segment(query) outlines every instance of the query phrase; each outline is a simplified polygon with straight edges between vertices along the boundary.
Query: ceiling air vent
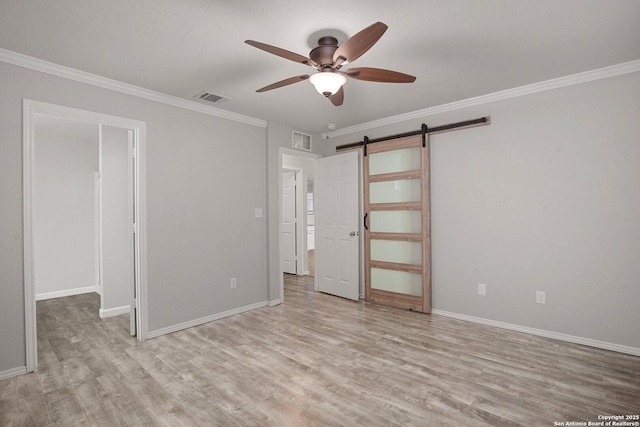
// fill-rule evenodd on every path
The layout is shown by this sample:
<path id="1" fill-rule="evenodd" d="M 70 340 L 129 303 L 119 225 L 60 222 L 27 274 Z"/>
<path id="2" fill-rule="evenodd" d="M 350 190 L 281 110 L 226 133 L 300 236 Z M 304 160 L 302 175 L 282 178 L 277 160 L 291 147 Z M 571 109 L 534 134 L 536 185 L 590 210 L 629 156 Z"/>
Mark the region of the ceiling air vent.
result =
<path id="1" fill-rule="evenodd" d="M 220 104 L 225 102 L 229 100 L 229 98 L 219 95 L 213 93 L 209 91 L 205 91 L 195 96 L 194 98 L 216 104 Z"/>

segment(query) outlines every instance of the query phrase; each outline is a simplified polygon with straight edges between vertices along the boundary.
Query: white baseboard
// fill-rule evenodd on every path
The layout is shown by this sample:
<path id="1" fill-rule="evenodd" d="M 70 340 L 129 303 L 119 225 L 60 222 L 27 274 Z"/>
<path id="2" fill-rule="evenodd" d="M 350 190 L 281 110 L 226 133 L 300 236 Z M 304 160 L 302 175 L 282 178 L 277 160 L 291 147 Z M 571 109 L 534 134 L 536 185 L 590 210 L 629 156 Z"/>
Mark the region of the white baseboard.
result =
<path id="1" fill-rule="evenodd" d="M 269 307 L 273 307 L 279 305 L 283 303 L 282 299 L 275 299 L 277 300 L 268 301 L 267 304 Z"/>
<path id="2" fill-rule="evenodd" d="M 102 319 L 107 318 L 130 313 L 131 309 L 132 308 L 128 305 L 124 306 L 122 306 L 103 310 L 102 307 L 99 311 L 99 314 Z"/>
<path id="3" fill-rule="evenodd" d="M 633 347 L 602 341 L 539 329 L 513 324 L 487 319 L 435 309 L 433 309 L 431 314 L 490 326 L 529 334 L 558 340 L 623 353 L 636 356 L 640 356 L 640 348 Z"/>
<path id="4" fill-rule="evenodd" d="M 20 375 L 26 374 L 27 372 L 26 366 L 23 366 L 11 369 L 0 372 L 0 381 L 3 380 L 7 379 Z"/>
<path id="5" fill-rule="evenodd" d="M 79 288 L 68 289 L 57 291 L 41 293 L 36 294 L 36 301 L 58 298 L 69 296 L 98 292 L 98 288 L 94 284 L 94 286 L 83 287 Z"/>
<path id="6" fill-rule="evenodd" d="M 211 322 L 220 319 L 267 306 L 267 302 L 264 301 L 235 309 L 212 315 L 175 325 L 159 329 L 154 331 L 150 331 L 147 335 L 147 339 L 149 339 L 176 332 L 185 329 Z"/>

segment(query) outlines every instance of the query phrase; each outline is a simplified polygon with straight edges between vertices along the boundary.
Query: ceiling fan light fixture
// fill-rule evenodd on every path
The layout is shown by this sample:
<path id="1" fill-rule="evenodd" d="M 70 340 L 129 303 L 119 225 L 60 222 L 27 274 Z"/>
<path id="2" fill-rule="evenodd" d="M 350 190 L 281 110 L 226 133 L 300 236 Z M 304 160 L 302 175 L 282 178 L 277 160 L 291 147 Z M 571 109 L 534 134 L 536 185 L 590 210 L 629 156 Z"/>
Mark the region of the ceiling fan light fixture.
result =
<path id="1" fill-rule="evenodd" d="M 313 84 L 318 93 L 326 96 L 330 96 L 334 94 L 339 91 L 342 86 L 346 83 L 346 78 L 341 74 L 336 73 L 328 71 L 329 72 L 321 72 L 314 74 L 309 77 L 309 81 Z"/>

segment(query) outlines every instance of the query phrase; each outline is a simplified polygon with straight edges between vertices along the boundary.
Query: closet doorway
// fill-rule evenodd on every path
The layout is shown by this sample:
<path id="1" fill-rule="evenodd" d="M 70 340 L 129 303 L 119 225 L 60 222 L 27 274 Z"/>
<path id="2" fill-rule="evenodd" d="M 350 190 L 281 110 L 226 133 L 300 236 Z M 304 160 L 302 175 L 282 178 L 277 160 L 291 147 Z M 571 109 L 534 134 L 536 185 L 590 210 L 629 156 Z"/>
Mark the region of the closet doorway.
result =
<path id="1" fill-rule="evenodd" d="M 99 293 L 101 302 L 99 314 L 102 318 L 129 313 L 131 334 L 142 340 L 146 334 L 145 308 L 144 225 L 144 189 L 143 180 L 145 123 L 48 104 L 24 100 L 24 143 L 25 315 L 27 352 L 27 372 L 37 369 L 37 345 L 35 301 L 92 292 Z"/>

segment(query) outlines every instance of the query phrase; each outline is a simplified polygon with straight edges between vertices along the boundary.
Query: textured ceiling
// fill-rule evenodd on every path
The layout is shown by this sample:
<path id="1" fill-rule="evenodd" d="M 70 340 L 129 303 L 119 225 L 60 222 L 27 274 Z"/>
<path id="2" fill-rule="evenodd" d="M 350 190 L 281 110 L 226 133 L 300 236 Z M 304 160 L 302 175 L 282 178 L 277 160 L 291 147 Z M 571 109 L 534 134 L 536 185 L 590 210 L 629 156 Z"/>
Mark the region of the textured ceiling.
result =
<path id="1" fill-rule="evenodd" d="M 0 48 L 191 100 L 205 89 L 232 99 L 218 108 L 315 132 L 325 132 L 330 121 L 340 128 L 628 61 L 640 59 L 640 0 L 539 0 L 523 1 L 485 0 L 325 1 L 317 2 L 282 0 L 261 1 L 239 0 L 80 0 L 1 0 L 0 5 Z M 345 86 L 344 106 L 333 107 L 306 81 L 261 94 L 254 90 L 285 78 L 314 71 L 310 68 L 266 53 L 242 43 L 250 38 L 307 56 L 314 44 L 313 40 L 324 33 L 337 35 L 340 42 L 378 20 L 387 24 L 390 28 L 370 51 L 354 62 L 353 66 L 386 68 L 418 76 L 414 84 L 387 84 L 349 80 Z"/>

